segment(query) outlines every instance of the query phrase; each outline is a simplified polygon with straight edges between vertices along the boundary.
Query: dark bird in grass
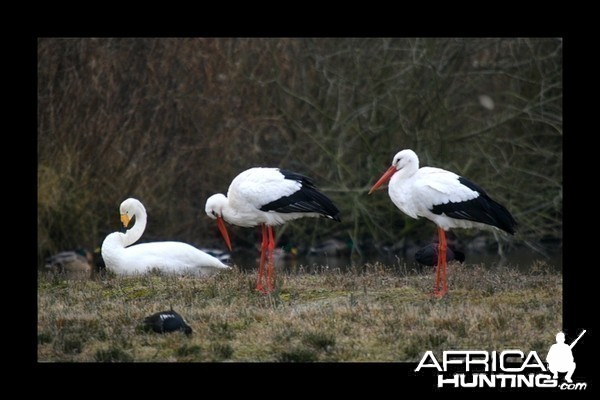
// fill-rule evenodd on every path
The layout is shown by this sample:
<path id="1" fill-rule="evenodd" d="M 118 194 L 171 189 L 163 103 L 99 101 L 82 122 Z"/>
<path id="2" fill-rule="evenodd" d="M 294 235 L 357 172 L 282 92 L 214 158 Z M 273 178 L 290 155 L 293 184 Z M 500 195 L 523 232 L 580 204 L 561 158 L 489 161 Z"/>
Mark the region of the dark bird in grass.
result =
<path id="1" fill-rule="evenodd" d="M 192 328 L 184 321 L 183 317 L 171 308 L 170 310 L 158 312 L 144 319 L 144 326 L 146 330 L 151 330 L 158 333 L 164 333 L 168 332 L 181 331 L 188 335 L 192 334 Z"/>
<path id="2" fill-rule="evenodd" d="M 65 274 L 74 277 L 90 277 L 92 270 L 92 254 L 88 251 L 82 248 L 70 251 L 63 251 L 49 257 L 45 260 L 45 268 L 50 270 L 55 273 Z"/>
<path id="3" fill-rule="evenodd" d="M 415 260 L 420 264 L 428 266 L 437 266 L 438 258 L 438 250 L 439 246 L 438 243 L 431 243 L 426 246 L 418 250 L 415 254 Z M 465 254 L 462 252 L 457 250 L 453 250 L 448 246 L 446 253 L 446 261 L 449 262 L 455 260 L 460 262 L 464 262 L 465 258 Z"/>

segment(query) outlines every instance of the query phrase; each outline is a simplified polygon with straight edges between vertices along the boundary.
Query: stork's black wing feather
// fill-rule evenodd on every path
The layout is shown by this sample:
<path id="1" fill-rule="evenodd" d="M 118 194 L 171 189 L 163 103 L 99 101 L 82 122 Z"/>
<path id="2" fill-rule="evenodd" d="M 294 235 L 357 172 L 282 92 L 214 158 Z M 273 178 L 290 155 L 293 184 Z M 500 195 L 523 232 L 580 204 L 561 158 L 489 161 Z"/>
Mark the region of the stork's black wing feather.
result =
<path id="1" fill-rule="evenodd" d="M 506 208 L 489 197 L 485 191 L 479 186 L 463 177 L 459 177 L 460 183 L 479 193 L 479 196 L 471 200 L 460 202 L 450 202 L 443 204 L 437 204 L 432 207 L 431 211 L 435 214 L 439 215 L 443 213 L 451 218 L 462 219 L 478 222 L 493 226 L 503 230 L 510 234 L 514 234 L 517 223 L 513 217 Z"/>
<path id="2" fill-rule="evenodd" d="M 294 180 L 301 183 L 301 188 L 293 194 L 278 199 L 264 205 L 259 209 L 262 211 L 274 211 L 282 213 L 292 213 L 296 212 L 303 213 L 318 213 L 325 217 L 340 221 L 339 215 L 340 213 L 338 209 L 328 197 L 316 189 L 311 179 L 303 175 L 284 170 L 278 170 L 283 174 L 286 179 Z"/>

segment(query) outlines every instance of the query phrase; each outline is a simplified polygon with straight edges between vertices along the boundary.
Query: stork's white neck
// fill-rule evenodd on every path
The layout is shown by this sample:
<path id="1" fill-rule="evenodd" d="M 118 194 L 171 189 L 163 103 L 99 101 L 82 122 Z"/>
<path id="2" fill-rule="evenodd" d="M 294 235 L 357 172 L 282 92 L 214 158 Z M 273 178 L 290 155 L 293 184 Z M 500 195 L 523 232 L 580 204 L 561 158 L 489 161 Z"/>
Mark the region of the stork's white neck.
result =
<path id="1" fill-rule="evenodd" d="M 416 174 L 419 168 L 418 159 L 416 163 L 412 162 L 407 163 L 400 169 L 391 177 L 389 187 L 390 189 L 398 183 L 407 179 L 408 179 Z"/>
<path id="2" fill-rule="evenodd" d="M 217 218 L 217 216 L 221 216 L 227 223 L 243 227 L 251 227 L 259 225 L 266 222 L 264 218 L 264 213 L 258 212 L 255 206 L 245 201 L 236 201 L 235 196 L 231 197 L 228 197 L 221 193 L 213 195 L 207 199 L 205 211 L 208 216 L 213 219 Z M 229 196 L 231 190 L 228 193 Z"/>
<path id="3" fill-rule="evenodd" d="M 231 206 L 228 198 L 227 202 L 223 203 L 221 210 L 221 214 L 224 220 L 229 223 L 237 226 L 246 227 L 253 227 L 261 224 L 267 222 L 258 216 L 255 210 L 250 209 L 246 212 L 247 205 L 243 204 L 236 205 L 235 207 Z"/>

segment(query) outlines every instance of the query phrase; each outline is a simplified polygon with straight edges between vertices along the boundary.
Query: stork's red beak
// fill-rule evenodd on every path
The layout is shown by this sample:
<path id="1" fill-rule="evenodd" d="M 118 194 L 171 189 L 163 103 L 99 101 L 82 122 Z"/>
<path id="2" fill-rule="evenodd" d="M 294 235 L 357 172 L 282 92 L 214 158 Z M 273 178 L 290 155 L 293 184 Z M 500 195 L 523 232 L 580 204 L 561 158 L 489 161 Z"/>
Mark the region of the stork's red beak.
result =
<path id="1" fill-rule="evenodd" d="M 221 216 L 217 216 L 217 225 L 230 251 L 232 251 L 232 247 L 228 233 L 225 226 L 223 218 Z"/>
<path id="2" fill-rule="evenodd" d="M 375 190 L 385 183 L 391 178 L 393 174 L 397 172 L 396 166 L 392 165 L 381 177 L 373 186 L 370 190 L 368 194 L 370 194 Z"/>

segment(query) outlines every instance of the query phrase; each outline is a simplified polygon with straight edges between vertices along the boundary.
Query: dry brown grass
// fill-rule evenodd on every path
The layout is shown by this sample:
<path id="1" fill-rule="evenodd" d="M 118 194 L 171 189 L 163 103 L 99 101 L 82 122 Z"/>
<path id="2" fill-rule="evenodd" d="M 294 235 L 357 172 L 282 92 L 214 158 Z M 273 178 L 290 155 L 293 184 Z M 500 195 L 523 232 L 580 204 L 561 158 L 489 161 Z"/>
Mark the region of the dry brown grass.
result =
<path id="1" fill-rule="evenodd" d="M 263 295 L 254 290 L 255 275 L 238 269 L 205 279 L 153 274 L 135 277 L 98 276 L 90 280 L 66 280 L 59 276 L 40 274 L 38 288 L 38 361 L 96 361 L 103 362 L 152 361 L 156 362 L 223 361 L 261 362 L 360 361 L 418 361 L 425 350 L 472 349 L 499 350 L 512 347 L 543 352 L 562 324 L 562 277 L 542 265 L 526 274 L 510 268 L 490 269 L 453 264 L 449 270 L 449 295 L 441 301 L 431 297 L 433 274 L 411 274 L 379 264 L 344 271 L 325 269 L 316 274 L 296 273 L 279 274 L 277 290 L 271 295 Z M 171 305 L 185 317 L 195 331 L 190 338 L 180 333 L 161 335 L 142 331 L 139 326 L 144 317 Z"/>

